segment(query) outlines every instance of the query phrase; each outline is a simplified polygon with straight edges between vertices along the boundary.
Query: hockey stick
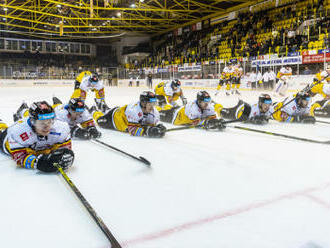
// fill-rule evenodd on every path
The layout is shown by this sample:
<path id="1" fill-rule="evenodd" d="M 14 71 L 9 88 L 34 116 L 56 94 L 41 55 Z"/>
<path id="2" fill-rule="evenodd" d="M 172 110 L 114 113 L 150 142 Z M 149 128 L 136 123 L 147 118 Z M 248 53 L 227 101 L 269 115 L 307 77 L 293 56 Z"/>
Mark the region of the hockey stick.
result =
<path id="1" fill-rule="evenodd" d="M 191 129 L 194 128 L 203 127 L 203 125 L 189 125 L 191 126 L 176 127 L 178 128 L 167 129 L 166 132 L 176 131 L 181 130 Z M 226 124 L 238 122 L 240 122 L 243 120 L 237 119 L 234 120 L 226 121 L 221 124 Z"/>
<path id="2" fill-rule="evenodd" d="M 141 162 L 150 167 L 151 163 L 148 160 L 141 156 L 137 157 L 121 150 L 108 144 L 101 141 L 97 139 L 92 139 L 92 141 L 94 141 L 105 146 L 121 153 L 125 154 L 125 155 L 130 157 Z"/>
<path id="3" fill-rule="evenodd" d="M 247 127 L 235 126 L 229 126 L 232 128 L 240 129 L 248 131 L 261 133 L 270 135 L 282 137 L 290 139 L 298 140 L 303 141 L 320 144 L 330 144 L 330 141 L 319 141 L 305 138 L 301 138 L 299 137 L 282 134 L 276 133 L 271 132 L 267 131 L 260 130 L 248 128 Z"/>
<path id="4" fill-rule="evenodd" d="M 328 76 L 321 79 L 315 82 L 314 84 L 306 86 L 303 90 L 299 91 L 302 92 L 307 92 L 313 88 L 315 86 L 319 84 L 324 80 L 330 76 L 328 74 Z M 295 97 L 285 104 L 273 112 L 271 113 L 271 117 L 272 116 L 277 112 L 292 102 L 298 97 L 296 95 Z M 297 95 L 299 93 L 298 91 Z"/>
<path id="5" fill-rule="evenodd" d="M 54 164 L 55 168 L 56 166 L 59 172 L 60 172 L 62 176 L 70 187 L 92 217 L 96 223 L 100 228 L 110 242 L 112 248 L 121 248 L 121 246 L 114 236 L 112 234 L 108 228 L 89 203 L 71 180 L 64 171 L 62 167 L 58 164 Z"/>

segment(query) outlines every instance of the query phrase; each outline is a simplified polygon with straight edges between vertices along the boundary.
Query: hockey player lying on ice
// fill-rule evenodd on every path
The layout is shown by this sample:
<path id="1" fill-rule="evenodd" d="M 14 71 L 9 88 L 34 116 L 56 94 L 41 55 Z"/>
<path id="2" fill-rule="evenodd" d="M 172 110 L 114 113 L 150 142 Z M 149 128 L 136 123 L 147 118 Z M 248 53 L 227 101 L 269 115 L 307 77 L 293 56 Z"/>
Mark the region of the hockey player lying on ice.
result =
<path id="1" fill-rule="evenodd" d="M 71 143 L 70 130 L 68 124 L 64 122 L 55 119 L 55 114 L 53 109 L 46 101 L 32 103 L 29 112 L 29 117 L 16 122 L 10 127 L 0 130 L 0 139 L 1 151 L 8 155 L 11 155 L 19 167 L 31 169 L 37 169 L 44 172 L 54 172 L 58 170 L 54 165 L 55 163 L 66 169 L 72 165 L 74 158 L 74 154 L 71 148 Z"/>
<path id="2" fill-rule="evenodd" d="M 171 123 L 175 125 L 189 125 L 200 126 L 206 129 L 224 129 L 225 125 L 223 124 L 224 120 L 222 119 L 216 119 L 216 113 L 223 107 L 219 104 L 211 103 L 211 98 L 209 94 L 205 91 L 199 91 L 197 94 L 197 98 L 195 101 L 191 102 L 184 106 L 167 110 L 160 111 L 160 117 L 161 121 Z"/>
<path id="3" fill-rule="evenodd" d="M 223 108 L 221 111 L 221 116 L 226 119 L 239 119 L 243 121 L 255 124 L 266 124 L 271 117 L 271 114 L 274 110 L 272 106 L 272 100 L 269 94 L 261 94 L 259 97 L 258 103 L 251 105 L 247 103 L 240 100 L 236 106 L 232 108 Z"/>
<path id="4" fill-rule="evenodd" d="M 166 83 L 162 82 L 158 84 L 155 88 L 155 93 L 157 96 L 159 106 L 164 110 L 169 109 L 173 107 L 177 107 L 178 105 L 176 102 L 180 96 L 183 105 L 187 104 L 187 100 L 183 95 L 183 93 L 181 87 L 181 82 L 177 79 L 176 79 L 171 82 Z"/>
<path id="5" fill-rule="evenodd" d="M 155 107 L 157 100 L 156 96 L 153 92 L 149 91 L 144 91 L 140 96 L 140 101 L 135 103 L 126 105 L 122 107 L 116 107 L 110 110 L 105 113 L 96 110 L 94 105 L 91 110 L 94 118 L 100 127 L 104 128 L 109 129 L 117 130 L 123 132 L 127 132 L 134 136 L 142 136 L 155 137 L 157 138 L 165 136 L 166 128 L 161 124 L 157 124 L 159 121 L 159 113 Z"/>
<path id="6" fill-rule="evenodd" d="M 311 97 L 309 93 L 297 93 L 297 95 L 289 98 L 286 98 L 285 100 L 274 105 L 274 114 L 272 115 L 275 120 L 283 122 L 294 122 L 314 124 L 315 122 L 315 118 L 311 110 Z M 289 101 L 291 101 L 291 103 L 287 104 Z M 296 98 L 292 101 L 291 100 L 294 98 L 295 97 Z M 287 105 L 285 106 L 284 106 L 286 103 Z"/>
<path id="7" fill-rule="evenodd" d="M 324 99 L 320 101 L 315 102 L 311 107 L 313 112 L 314 112 L 315 116 L 326 117 L 330 117 L 330 64 L 328 64 L 326 70 L 316 74 L 314 80 L 314 82 L 310 91 L 311 96 L 313 97 L 318 94 L 322 96 Z"/>

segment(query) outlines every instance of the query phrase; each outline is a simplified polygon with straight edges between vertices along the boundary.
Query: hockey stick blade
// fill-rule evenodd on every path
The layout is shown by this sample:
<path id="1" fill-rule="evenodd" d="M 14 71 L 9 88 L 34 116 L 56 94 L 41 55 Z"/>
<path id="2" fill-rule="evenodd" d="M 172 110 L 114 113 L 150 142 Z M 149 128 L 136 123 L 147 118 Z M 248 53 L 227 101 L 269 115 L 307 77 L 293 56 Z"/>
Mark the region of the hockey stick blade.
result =
<path id="1" fill-rule="evenodd" d="M 141 156 L 139 156 L 140 161 L 144 163 L 145 164 L 150 167 L 151 166 L 151 162 L 148 161 L 148 160 Z"/>

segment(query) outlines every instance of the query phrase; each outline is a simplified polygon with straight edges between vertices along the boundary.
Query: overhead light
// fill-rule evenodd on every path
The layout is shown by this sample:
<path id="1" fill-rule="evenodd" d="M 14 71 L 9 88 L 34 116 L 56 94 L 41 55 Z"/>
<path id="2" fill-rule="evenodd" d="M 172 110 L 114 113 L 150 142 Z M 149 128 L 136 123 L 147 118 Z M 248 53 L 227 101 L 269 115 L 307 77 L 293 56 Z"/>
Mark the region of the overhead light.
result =
<path id="1" fill-rule="evenodd" d="M 138 0 L 142 3 L 145 1 L 143 0 Z"/>
<path id="2" fill-rule="evenodd" d="M 129 6 L 132 8 L 135 8 L 136 7 L 135 3 L 133 3 Z"/>
<path id="3" fill-rule="evenodd" d="M 4 6 L 3 10 L 6 11 L 9 9 L 5 7 Z"/>
<path id="4" fill-rule="evenodd" d="M 113 19 L 117 18 L 113 16 L 111 18 Z M 110 22 L 110 21 L 109 20 L 109 22 Z"/>
<path id="5" fill-rule="evenodd" d="M 92 24 L 89 24 L 89 26 L 92 26 Z"/>
<path id="6" fill-rule="evenodd" d="M 92 31 L 96 31 L 97 29 L 98 28 L 93 28 Z"/>
<path id="7" fill-rule="evenodd" d="M 119 12 L 115 15 L 117 15 L 117 17 L 121 17 L 121 13 Z"/>
<path id="8" fill-rule="evenodd" d="M 101 24 L 104 26 L 107 24 L 105 22 Z"/>
<path id="9" fill-rule="evenodd" d="M 2 18 L 3 21 L 4 19 L 4 21 L 8 19 L 6 18 Z"/>
<path id="10" fill-rule="evenodd" d="M 63 6 L 59 4 L 56 5 L 57 8 L 61 8 Z"/>

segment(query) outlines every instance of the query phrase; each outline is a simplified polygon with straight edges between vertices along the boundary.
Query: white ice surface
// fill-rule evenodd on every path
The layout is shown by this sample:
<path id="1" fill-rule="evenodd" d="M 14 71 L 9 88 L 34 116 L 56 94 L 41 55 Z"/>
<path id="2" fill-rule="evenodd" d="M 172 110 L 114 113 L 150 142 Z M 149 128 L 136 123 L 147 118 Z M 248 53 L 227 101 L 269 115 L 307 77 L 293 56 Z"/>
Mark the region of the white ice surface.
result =
<path id="1" fill-rule="evenodd" d="M 101 140 L 133 154 L 147 158 L 153 164 L 151 169 L 114 151 L 88 141 L 74 141 L 73 146 L 76 157 L 73 169 L 66 172 L 124 247 L 141 248 L 318 248 L 330 247 L 330 172 L 329 155 L 330 145 L 314 144 L 249 132 L 228 127 L 224 132 L 209 132 L 202 130 L 185 130 L 169 133 L 162 139 L 153 139 L 134 137 L 119 132 L 104 130 Z M 17 168 L 10 158 L 0 154 L 0 247 L 67 248 L 79 247 L 94 248 L 110 247 L 106 238 L 59 174 L 47 175 L 36 171 Z M 66 102 L 72 93 L 72 87 L 40 87 L 36 88 L 0 88 L 0 117 L 11 125 L 12 115 L 24 99 L 29 105 L 32 101 L 45 99 L 50 101 L 53 94 Z M 272 121 L 269 125 L 260 127 L 244 124 L 249 127 L 318 140 L 330 140 L 330 125 L 324 124 L 308 125 L 279 123 Z M 120 106 L 137 100 L 142 88 L 106 88 L 106 99 L 110 106 Z M 227 107 L 234 106 L 238 100 L 236 96 L 224 97 L 223 92 L 215 100 Z M 250 103 L 256 102 L 259 93 L 243 92 L 241 98 Z M 193 101 L 197 90 L 186 90 L 185 95 Z M 88 104 L 93 102 L 91 94 L 88 95 Z"/>

